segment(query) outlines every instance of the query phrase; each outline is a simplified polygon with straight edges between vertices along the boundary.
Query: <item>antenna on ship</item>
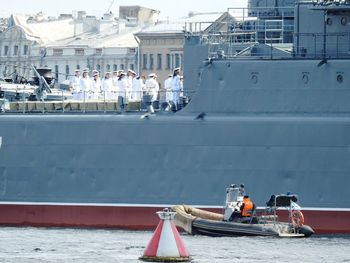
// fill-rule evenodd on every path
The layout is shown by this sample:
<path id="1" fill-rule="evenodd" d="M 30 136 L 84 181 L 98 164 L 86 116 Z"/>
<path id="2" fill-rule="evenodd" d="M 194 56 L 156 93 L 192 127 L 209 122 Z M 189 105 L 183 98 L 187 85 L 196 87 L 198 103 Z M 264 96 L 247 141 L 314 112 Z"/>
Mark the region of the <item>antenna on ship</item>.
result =
<path id="1" fill-rule="evenodd" d="M 115 0 L 114 0 L 110 1 L 109 9 L 108 7 L 106 14 L 107 12 L 108 14 L 111 10 L 111 9 L 115 2 Z"/>
<path id="2" fill-rule="evenodd" d="M 51 85 L 52 77 L 50 76 L 51 74 L 51 69 L 47 68 L 38 69 L 31 65 L 32 68 L 36 76 L 35 78 L 34 76 L 35 82 L 35 84 L 39 86 L 38 87 L 35 91 L 36 94 L 39 100 L 41 100 L 44 96 L 44 92 L 51 93 L 51 88 L 48 82 L 49 81 Z M 37 71 L 39 71 L 43 74 L 41 74 Z"/>

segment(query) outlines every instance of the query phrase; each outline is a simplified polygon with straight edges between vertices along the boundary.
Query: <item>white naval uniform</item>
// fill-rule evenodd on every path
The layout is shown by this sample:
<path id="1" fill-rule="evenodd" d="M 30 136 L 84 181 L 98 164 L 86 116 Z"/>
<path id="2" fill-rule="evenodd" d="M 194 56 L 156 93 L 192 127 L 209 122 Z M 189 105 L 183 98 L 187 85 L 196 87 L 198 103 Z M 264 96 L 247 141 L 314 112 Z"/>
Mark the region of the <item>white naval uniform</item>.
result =
<path id="1" fill-rule="evenodd" d="M 80 83 L 81 77 L 79 76 L 80 77 L 76 76 L 73 76 L 70 81 L 70 85 L 73 89 L 72 92 L 74 101 L 75 100 L 80 100 L 82 96 L 80 87 Z"/>
<path id="2" fill-rule="evenodd" d="M 141 101 L 142 95 L 142 88 L 143 82 L 142 84 L 142 79 L 138 77 L 134 77 L 136 78 L 133 78 L 132 87 L 132 99 L 135 101 Z"/>
<path id="3" fill-rule="evenodd" d="M 111 92 L 111 99 L 117 99 L 119 94 L 119 86 L 118 81 L 119 77 L 117 76 L 113 76 L 112 78 L 113 88 Z"/>
<path id="4" fill-rule="evenodd" d="M 126 78 L 124 77 L 123 77 L 118 80 L 118 85 L 119 89 L 118 96 L 122 96 L 124 98 L 130 98 L 126 95 L 128 95 L 128 90 L 129 92 L 128 86 L 128 82 Z"/>
<path id="5" fill-rule="evenodd" d="M 130 99 L 132 99 L 133 93 L 132 95 L 133 88 L 132 90 L 132 85 L 133 77 L 131 76 L 127 76 L 127 84 L 128 82 L 127 88 L 128 86 L 127 91 L 127 97 Z"/>
<path id="6" fill-rule="evenodd" d="M 93 79 L 92 84 L 92 89 L 93 93 L 91 97 L 93 99 L 98 99 L 100 94 L 101 94 L 102 85 L 101 80 L 100 78 L 95 79 L 97 80 Z"/>
<path id="7" fill-rule="evenodd" d="M 173 102 L 176 104 L 178 104 L 180 101 L 181 83 L 181 80 L 179 75 L 172 77 L 172 92 Z"/>
<path id="8" fill-rule="evenodd" d="M 157 99 L 157 97 L 159 89 L 159 85 L 156 79 L 152 78 L 150 78 L 146 80 L 146 92 L 148 95 L 152 95 L 152 101 L 158 100 Z"/>
<path id="9" fill-rule="evenodd" d="M 102 82 L 102 89 L 103 95 L 102 93 L 104 99 L 109 100 L 113 99 L 113 94 L 112 92 L 114 87 L 113 86 L 113 80 L 111 78 L 107 79 L 105 77 Z"/>
<path id="10" fill-rule="evenodd" d="M 172 77 L 168 77 L 164 82 L 164 88 L 166 92 L 166 102 L 168 102 L 172 100 L 173 100 L 172 91 Z"/>
<path id="11" fill-rule="evenodd" d="M 89 76 L 85 77 L 83 77 L 80 79 L 80 83 L 81 95 L 80 99 L 84 100 L 85 97 L 85 100 L 89 98 L 89 94 L 90 94 L 92 88 L 92 84 L 91 80 Z"/>

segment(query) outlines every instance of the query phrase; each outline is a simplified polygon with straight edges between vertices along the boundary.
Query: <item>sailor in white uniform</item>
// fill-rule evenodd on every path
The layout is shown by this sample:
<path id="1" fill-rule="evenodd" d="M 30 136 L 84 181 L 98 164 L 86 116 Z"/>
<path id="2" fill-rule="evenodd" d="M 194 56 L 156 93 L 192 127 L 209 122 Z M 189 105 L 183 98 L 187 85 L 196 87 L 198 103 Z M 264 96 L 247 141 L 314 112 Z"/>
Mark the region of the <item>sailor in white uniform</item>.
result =
<path id="1" fill-rule="evenodd" d="M 111 74 L 110 72 L 106 72 L 105 75 L 105 76 L 102 82 L 102 88 L 103 96 L 104 100 L 109 100 L 113 99 L 112 95 L 113 87 L 113 82 L 111 76 L 110 78 Z"/>
<path id="2" fill-rule="evenodd" d="M 128 98 L 127 96 L 129 91 L 127 77 L 126 79 L 126 74 L 125 72 L 121 72 L 118 81 L 118 85 L 119 91 L 118 96 L 122 96 L 124 98 Z"/>
<path id="3" fill-rule="evenodd" d="M 70 80 L 70 85 L 69 85 L 73 95 L 73 99 L 75 100 L 79 100 L 81 99 L 80 82 L 81 77 L 80 74 L 80 70 L 78 69 L 75 70 L 75 74 Z"/>
<path id="4" fill-rule="evenodd" d="M 131 92 L 131 100 L 136 101 L 140 101 L 141 95 L 141 84 L 139 83 L 139 79 L 136 78 L 137 76 L 136 72 L 130 69 L 128 71 L 128 86 Z"/>
<path id="5" fill-rule="evenodd" d="M 92 94 L 91 99 L 99 99 L 100 94 L 101 96 L 102 85 L 99 73 L 98 71 L 95 71 L 93 75 L 92 88 L 93 93 Z"/>
<path id="6" fill-rule="evenodd" d="M 89 76 L 89 69 L 85 69 L 83 72 L 83 75 L 81 79 L 80 78 L 80 83 L 81 95 L 80 99 L 84 100 L 84 101 L 88 99 L 90 93 L 92 88 L 92 85 L 91 80 Z"/>
<path id="7" fill-rule="evenodd" d="M 183 84 L 184 80 L 183 82 L 183 76 L 180 76 L 180 97 L 183 97 L 184 96 L 183 89 Z"/>
<path id="8" fill-rule="evenodd" d="M 133 80 L 132 84 L 133 90 L 133 100 L 136 101 L 141 101 L 143 94 L 142 95 L 143 91 L 142 88 L 144 84 L 143 83 L 142 79 L 138 76 L 136 76 Z"/>
<path id="9" fill-rule="evenodd" d="M 149 77 L 146 81 L 146 94 L 152 96 L 151 99 L 153 101 L 157 100 L 157 97 L 159 89 L 159 84 L 157 80 L 157 75 L 155 73 L 151 73 L 150 75 L 149 73 Z"/>
<path id="10" fill-rule="evenodd" d="M 180 68 L 175 68 L 174 71 L 172 79 L 172 93 L 173 101 L 176 105 L 177 104 L 180 102 L 181 82 L 180 71 Z"/>
<path id="11" fill-rule="evenodd" d="M 112 80 L 113 86 L 111 93 L 111 99 L 117 99 L 119 92 L 118 81 L 120 73 L 119 71 L 113 71 L 113 72 Z"/>
<path id="12" fill-rule="evenodd" d="M 167 79 L 164 82 L 164 87 L 166 94 L 166 99 L 165 97 L 166 102 L 168 102 L 172 100 L 173 100 L 172 91 L 172 74 L 169 74 Z"/>

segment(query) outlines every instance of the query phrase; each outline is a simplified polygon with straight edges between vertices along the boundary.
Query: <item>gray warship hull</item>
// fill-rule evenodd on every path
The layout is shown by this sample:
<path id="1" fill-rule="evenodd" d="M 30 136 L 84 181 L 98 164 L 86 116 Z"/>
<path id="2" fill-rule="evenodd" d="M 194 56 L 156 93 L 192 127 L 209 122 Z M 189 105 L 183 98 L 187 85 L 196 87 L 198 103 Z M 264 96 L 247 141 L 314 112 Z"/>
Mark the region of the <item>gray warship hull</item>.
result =
<path id="1" fill-rule="evenodd" d="M 188 203 L 202 207 L 220 207 L 223 201 L 221 189 L 233 182 L 244 182 L 250 195 L 260 207 L 272 192 L 291 192 L 298 193 L 309 224 L 318 232 L 347 232 L 349 228 L 349 194 L 347 190 L 347 175 L 349 171 L 348 131 L 350 127 L 350 118 L 344 117 L 333 118 L 303 117 L 209 116 L 203 121 L 194 120 L 194 116 L 155 116 L 148 120 L 142 120 L 138 117 L 113 116 L 1 116 L 0 132 L 2 136 L 2 147 L 0 156 L 1 182 L 1 224 L 95 226 L 137 228 L 152 227 L 155 219 L 153 212 L 158 208 L 180 203 Z M 125 220 L 135 214 L 137 222 Z"/>

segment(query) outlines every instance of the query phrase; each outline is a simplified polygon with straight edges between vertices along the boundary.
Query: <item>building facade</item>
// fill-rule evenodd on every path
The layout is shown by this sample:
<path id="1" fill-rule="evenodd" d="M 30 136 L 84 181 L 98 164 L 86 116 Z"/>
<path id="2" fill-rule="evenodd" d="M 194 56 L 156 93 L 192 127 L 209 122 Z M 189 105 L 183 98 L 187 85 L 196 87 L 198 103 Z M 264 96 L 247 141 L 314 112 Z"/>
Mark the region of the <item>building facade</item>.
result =
<path id="1" fill-rule="evenodd" d="M 152 9 L 138 7 L 137 18 L 128 17 L 129 21 L 123 18 L 116 17 L 111 13 L 105 14 L 100 20 L 93 16 L 88 16 L 84 11 L 79 11 L 76 17 L 69 15 L 61 15 L 57 18 L 46 17 L 41 13 L 36 16 L 22 15 L 12 15 L 8 27 L 0 35 L 0 78 L 14 78 L 22 77 L 29 79 L 33 76 L 32 67 L 41 67 L 46 66 L 52 69 L 57 83 L 64 81 L 74 74 L 74 70 L 87 68 L 100 70 L 102 75 L 108 71 L 132 69 L 138 68 L 137 61 L 138 44 L 133 34 L 140 30 L 140 26 L 147 24 L 152 25 L 157 18 L 159 12 Z M 123 11 L 127 13 L 128 7 L 124 7 Z M 128 8 L 134 10 L 136 6 Z M 138 23 L 129 23 L 135 21 Z"/>
<path id="2" fill-rule="evenodd" d="M 211 27 L 213 23 L 227 19 L 228 15 L 227 13 L 192 13 L 190 16 L 176 21 L 168 21 L 160 22 L 155 25 L 142 30 L 135 35 L 139 43 L 139 50 L 138 63 L 141 74 L 146 76 L 151 73 L 156 73 L 158 77 L 158 80 L 162 86 L 164 82 L 168 75 L 173 73 L 174 68 L 183 67 L 185 66 L 183 51 L 185 32 L 189 31 L 194 32 L 202 32 Z"/>

